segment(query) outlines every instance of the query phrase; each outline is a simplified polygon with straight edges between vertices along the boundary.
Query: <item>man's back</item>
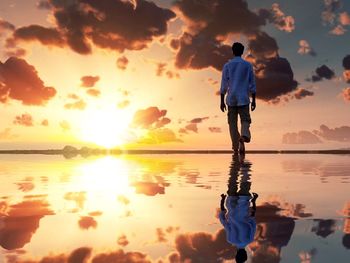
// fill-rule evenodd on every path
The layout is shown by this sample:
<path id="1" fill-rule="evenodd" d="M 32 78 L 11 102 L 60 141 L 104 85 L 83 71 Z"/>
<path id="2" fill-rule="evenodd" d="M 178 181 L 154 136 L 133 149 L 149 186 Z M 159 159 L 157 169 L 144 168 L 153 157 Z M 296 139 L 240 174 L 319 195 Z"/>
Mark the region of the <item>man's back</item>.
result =
<path id="1" fill-rule="evenodd" d="M 221 94 L 227 94 L 226 100 L 226 104 L 230 106 L 239 106 L 248 105 L 250 102 L 249 97 L 249 93 L 255 93 L 256 89 L 253 70 L 251 64 L 240 57 L 236 56 L 224 65 L 222 76 L 222 79 L 220 91 Z"/>

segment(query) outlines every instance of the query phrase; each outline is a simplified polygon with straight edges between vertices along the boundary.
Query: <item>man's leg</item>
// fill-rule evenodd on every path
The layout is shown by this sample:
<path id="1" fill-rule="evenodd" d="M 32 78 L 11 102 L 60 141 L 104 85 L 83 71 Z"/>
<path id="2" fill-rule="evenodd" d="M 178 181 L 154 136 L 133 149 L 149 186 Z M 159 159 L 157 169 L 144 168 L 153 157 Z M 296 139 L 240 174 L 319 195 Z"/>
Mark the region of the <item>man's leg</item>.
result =
<path id="1" fill-rule="evenodd" d="M 228 106 L 228 121 L 230 134 L 232 145 L 232 150 L 237 151 L 238 151 L 238 146 L 240 135 L 238 131 L 237 122 L 238 116 L 238 112 L 237 107 L 234 107 Z"/>
<path id="2" fill-rule="evenodd" d="M 241 138 L 243 138 L 244 142 L 250 142 L 251 138 L 250 128 L 251 120 L 249 109 L 249 105 L 247 105 L 239 107 L 238 112 L 240 116 L 241 124 Z"/>

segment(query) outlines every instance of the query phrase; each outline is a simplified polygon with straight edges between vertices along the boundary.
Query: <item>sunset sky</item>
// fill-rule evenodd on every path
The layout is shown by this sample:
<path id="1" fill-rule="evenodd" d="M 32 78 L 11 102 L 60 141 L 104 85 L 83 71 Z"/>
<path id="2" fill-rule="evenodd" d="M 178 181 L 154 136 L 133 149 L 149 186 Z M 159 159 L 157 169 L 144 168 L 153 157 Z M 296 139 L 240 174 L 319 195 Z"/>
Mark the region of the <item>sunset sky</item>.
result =
<path id="1" fill-rule="evenodd" d="M 60 148 L 67 144 L 78 146 L 94 146 L 157 149 L 231 149 L 226 113 L 220 112 L 218 92 L 223 64 L 232 57 L 231 46 L 234 41 L 241 41 L 246 47 L 244 55 L 254 66 L 257 84 L 257 108 L 252 114 L 252 141 L 246 149 L 332 149 L 350 148 L 350 2 L 343 0 L 297 0 L 293 1 L 227 0 L 159 0 L 155 1 L 135 0 L 0 0 L 0 149 L 37 149 Z"/>

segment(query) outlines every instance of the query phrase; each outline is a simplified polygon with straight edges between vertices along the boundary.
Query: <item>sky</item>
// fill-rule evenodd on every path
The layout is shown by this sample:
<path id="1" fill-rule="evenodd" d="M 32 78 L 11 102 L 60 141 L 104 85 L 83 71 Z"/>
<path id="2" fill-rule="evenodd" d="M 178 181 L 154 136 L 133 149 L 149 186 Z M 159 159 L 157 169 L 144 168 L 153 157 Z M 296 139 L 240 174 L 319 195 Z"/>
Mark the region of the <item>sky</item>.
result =
<path id="1" fill-rule="evenodd" d="M 155 149 L 231 149 L 226 113 L 221 112 L 219 90 L 223 65 L 232 58 L 231 46 L 234 41 L 242 42 L 246 48 L 243 57 L 253 64 L 257 86 L 257 109 L 251 113 L 252 122 L 251 126 L 252 140 L 246 149 L 337 149 L 350 147 L 350 52 L 349 48 L 350 6 L 349 1 L 333 0 L 288 1 L 228 0 L 197 1 L 193 0 L 162 1 L 128 0 L 30 0 L 26 1 L 2 0 L 0 4 L 0 149 L 37 149 L 60 148 L 65 145 Z"/>

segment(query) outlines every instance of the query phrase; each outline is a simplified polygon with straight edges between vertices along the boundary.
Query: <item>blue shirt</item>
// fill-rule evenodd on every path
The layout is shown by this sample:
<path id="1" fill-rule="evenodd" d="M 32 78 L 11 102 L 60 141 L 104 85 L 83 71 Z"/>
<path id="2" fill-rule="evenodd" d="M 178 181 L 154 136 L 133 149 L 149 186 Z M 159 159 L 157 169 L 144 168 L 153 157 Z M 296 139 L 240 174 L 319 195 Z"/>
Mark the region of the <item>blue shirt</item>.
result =
<path id="1" fill-rule="evenodd" d="M 232 244 L 237 246 L 239 248 L 244 248 L 254 240 L 256 229 L 256 221 L 254 217 L 250 216 L 250 196 L 228 196 L 226 199 L 226 206 L 228 210 L 227 216 L 223 211 L 220 212 L 219 217 L 220 221 L 225 229 L 227 241 Z"/>
<path id="2" fill-rule="evenodd" d="M 240 57 L 235 57 L 225 64 L 223 68 L 221 86 L 220 90 L 220 94 L 227 94 L 226 99 L 226 104 L 229 106 L 242 106 L 250 104 L 249 93 L 256 93 L 256 87 L 254 75 L 253 68 L 251 64 Z"/>

